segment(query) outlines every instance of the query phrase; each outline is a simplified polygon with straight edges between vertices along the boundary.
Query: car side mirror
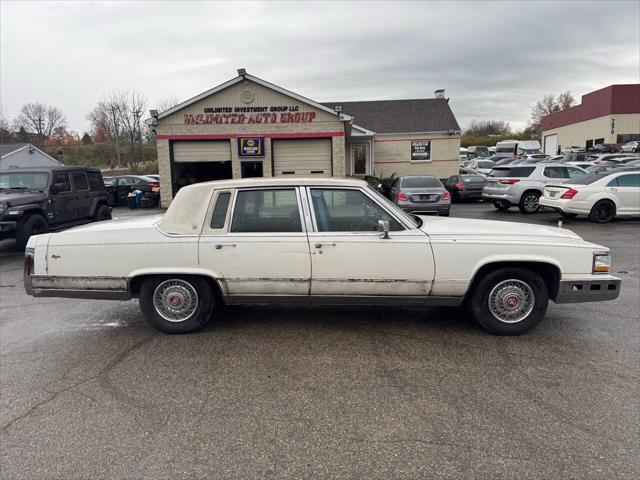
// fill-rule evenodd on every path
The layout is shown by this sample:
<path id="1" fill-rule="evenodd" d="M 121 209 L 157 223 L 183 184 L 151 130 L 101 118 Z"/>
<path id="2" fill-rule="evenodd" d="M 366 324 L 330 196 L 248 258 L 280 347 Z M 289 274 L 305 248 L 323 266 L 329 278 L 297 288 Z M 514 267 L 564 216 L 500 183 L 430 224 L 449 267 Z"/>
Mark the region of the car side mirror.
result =
<path id="1" fill-rule="evenodd" d="M 390 238 L 389 233 L 390 228 L 390 224 L 388 220 L 378 220 L 378 232 L 380 232 L 380 238 L 384 239 L 388 239 Z"/>
<path id="2" fill-rule="evenodd" d="M 61 192 L 62 191 L 64 191 L 65 185 L 64 183 L 54 183 L 49 189 L 50 193 L 53 194 L 57 194 Z"/>

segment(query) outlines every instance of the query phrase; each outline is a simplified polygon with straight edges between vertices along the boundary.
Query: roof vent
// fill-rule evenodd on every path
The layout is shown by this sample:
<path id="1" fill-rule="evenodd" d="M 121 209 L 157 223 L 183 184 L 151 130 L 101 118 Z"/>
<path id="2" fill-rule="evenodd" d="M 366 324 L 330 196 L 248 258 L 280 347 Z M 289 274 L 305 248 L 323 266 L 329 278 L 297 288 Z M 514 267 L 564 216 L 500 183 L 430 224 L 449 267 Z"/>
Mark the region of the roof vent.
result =
<path id="1" fill-rule="evenodd" d="M 443 89 L 438 89 L 434 91 L 434 97 L 437 98 L 444 99 L 445 97 L 445 90 Z"/>

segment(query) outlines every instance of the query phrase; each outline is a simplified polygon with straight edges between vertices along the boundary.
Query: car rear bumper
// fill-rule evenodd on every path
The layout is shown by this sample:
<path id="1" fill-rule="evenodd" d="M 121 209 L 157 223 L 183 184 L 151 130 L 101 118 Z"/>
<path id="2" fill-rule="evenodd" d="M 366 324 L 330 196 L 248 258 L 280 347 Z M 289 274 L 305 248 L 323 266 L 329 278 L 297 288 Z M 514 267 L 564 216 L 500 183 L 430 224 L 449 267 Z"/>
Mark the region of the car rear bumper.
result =
<path id="1" fill-rule="evenodd" d="M 118 300 L 128 300 L 132 298 L 131 294 L 128 287 L 128 279 L 123 277 L 81 277 L 59 276 L 37 275 L 28 275 L 25 271 L 24 280 L 24 284 L 26 293 L 35 297 L 57 297 L 91 299 Z"/>
<path id="2" fill-rule="evenodd" d="M 576 303 L 614 300 L 620 295 L 621 279 L 611 275 L 588 275 L 580 278 L 565 279 L 560 281 L 558 293 L 555 302 L 560 304 L 567 303 Z"/>
<path id="3" fill-rule="evenodd" d="M 566 213 L 585 214 L 589 214 L 591 210 L 592 204 L 588 202 L 584 202 L 556 199 L 552 199 L 542 196 L 539 200 L 539 205 L 545 207 Z"/>
<path id="4" fill-rule="evenodd" d="M 482 199 L 488 202 L 499 201 L 505 202 L 509 204 L 516 204 L 519 202 L 519 198 L 515 198 L 511 195 L 504 193 L 489 193 L 483 191 L 482 195 Z"/>
<path id="5" fill-rule="evenodd" d="M 402 210 L 408 213 L 421 214 L 445 214 L 449 213 L 452 204 L 432 204 L 424 203 L 426 204 L 400 205 L 399 205 Z"/>

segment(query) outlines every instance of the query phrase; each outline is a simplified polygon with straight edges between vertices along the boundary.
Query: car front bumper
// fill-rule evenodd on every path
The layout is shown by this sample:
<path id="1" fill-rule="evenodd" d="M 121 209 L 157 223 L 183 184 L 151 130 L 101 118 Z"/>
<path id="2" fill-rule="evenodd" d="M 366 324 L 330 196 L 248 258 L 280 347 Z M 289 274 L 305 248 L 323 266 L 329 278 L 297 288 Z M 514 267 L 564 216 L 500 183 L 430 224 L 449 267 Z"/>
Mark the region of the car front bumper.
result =
<path id="1" fill-rule="evenodd" d="M 604 301 L 616 299 L 620 295 L 621 281 L 622 280 L 612 275 L 597 275 L 596 274 L 564 279 L 560 281 L 558 293 L 554 302 L 559 304 Z"/>

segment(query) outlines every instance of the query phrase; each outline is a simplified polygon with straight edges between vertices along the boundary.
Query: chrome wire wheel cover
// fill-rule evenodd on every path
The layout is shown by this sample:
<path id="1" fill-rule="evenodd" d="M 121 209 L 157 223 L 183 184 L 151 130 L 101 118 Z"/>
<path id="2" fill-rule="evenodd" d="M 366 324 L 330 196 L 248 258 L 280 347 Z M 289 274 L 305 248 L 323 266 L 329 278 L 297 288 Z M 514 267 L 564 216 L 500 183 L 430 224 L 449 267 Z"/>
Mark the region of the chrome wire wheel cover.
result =
<path id="1" fill-rule="evenodd" d="M 193 316 L 197 309 L 199 304 L 197 292 L 193 286 L 186 281 L 179 279 L 172 279 L 161 282 L 156 288 L 153 297 L 153 304 L 156 311 L 161 317 L 170 322 L 182 322 L 187 320 Z"/>
<path id="2" fill-rule="evenodd" d="M 537 210 L 539 203 L 539 199 L 536 195 L 530 194 L 525 197 L 523 202 L 525 210 L 529 211 L 530 212 Z"/>
<path id="3" fill-rule="evenodd" d="M 504 323 L 510 324 L 517 323 L 525 319 L 532 311 L 535 305 L 535 296 L 531 287 L 526 283 L 517 279 L 509 279 L 501 282 L 494 286 L 489 295 L 488 306 L 491 313 L 496 319 Z"/>

